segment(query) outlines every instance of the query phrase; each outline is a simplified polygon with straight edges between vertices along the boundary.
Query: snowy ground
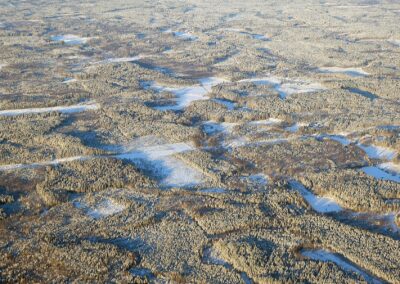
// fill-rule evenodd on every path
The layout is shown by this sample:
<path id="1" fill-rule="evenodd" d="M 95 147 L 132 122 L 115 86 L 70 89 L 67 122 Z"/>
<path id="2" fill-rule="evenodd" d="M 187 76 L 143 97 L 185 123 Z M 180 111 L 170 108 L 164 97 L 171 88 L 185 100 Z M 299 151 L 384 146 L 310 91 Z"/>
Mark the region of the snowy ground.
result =
<path id="1" fill-rule="evenodd" d="M 1 110 L 0 112 L 0 116 L 14 116 L 28 114 L 34 114 L 52 112 L 58 112 L 68 114 L 81 112 L 91 110 L 97 110 L 100 106 L 100 105 L 93 101 L 89 102 L 75 105 L 67 106 L 45 107 L 41 108 L 29 108 L 23 109 L 5 110 Z"/>

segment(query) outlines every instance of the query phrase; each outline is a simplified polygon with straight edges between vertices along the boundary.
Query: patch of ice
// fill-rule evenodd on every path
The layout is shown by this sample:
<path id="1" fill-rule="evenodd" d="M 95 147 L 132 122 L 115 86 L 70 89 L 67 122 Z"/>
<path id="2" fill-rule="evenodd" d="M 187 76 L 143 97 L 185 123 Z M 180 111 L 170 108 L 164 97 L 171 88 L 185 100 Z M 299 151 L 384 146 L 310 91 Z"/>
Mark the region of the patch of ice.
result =
<path id="1" fill-rule="evenodd" d="M 101 64 L 114 63 L 131 62 L 137 61 L 143 58 L 143 56 L 139 55 L 137 56 L 130 57 L 114 58 L 110 58 L 97 62 L 93 63 L 96 64 Z"/>
<path id="2" fill-rule="evenodd" d="M 161 86 L 153 82 L 148 84 L 147 83 L 148 88 L 152 89 L 158 92 L 169 92 L 173 93 L 176 97 L 176 105 L 158 106 L 154 109 L 163 110 L 181 110 L 190 105 L 193 101 L 202 100 L 206 100 L 210 98 L 206 95 L 212 91 L 212 87 L 220 84 L 227 81 L 226 79 L 214 77 L 209 77 L 207 78 L 203 78 L 199 80 L 200 85 L 190 86 L 192 87 L 174 88 Z"/>
<path id="3" fill-rule="evenodd" d="M 345 74 L 352 77 L 360 77 L 367 76 L 370 74 L 366 72 L 361 68 L 352 68 L 332 67 L 320 67 L 322 68 L 318 68 L 318 71 L 322 73 L 340 73 Z"/>
<path id="4" fill-rule="evenodd" d="M 299 94 L 310 93 L 325 90 L 325 89 L 321 84 L 300 80 L 286 80 L 273 76 L 268 77 L 255 78 L 240 80 L 239 83 L 249 82 L 258 85 L 269 85 L 273 87 L 278 93 L 281 99 L 285 99 L 288 95 Z"/>
<path id="5" fill-rule="evenodd" d="M 117 155 L 117 158 L 130 160 L 139 168 L 148 172 L 153 176 L 160 180 L 160 185 L 168 187 L 190 187 L 202 183 L 204 177 L 201 172 L 191 167 L 184 162 L 172 156 L 172 155 L 194 150 L 193 147 L 186 143 L 177 143 L 175 144 L 166 144 L 142 147 L 138 147 L 133 151 Z"/>
<path id="6" fill-rule="evenodd" d="M 375 159 L 382 159 L 391 160 L 395 158 L 397 154 L 398 153 L 394 150 L 384 147 L 377 146 L 371 145 L 364 145 L 358 142 L 357 146 L 363 150 L 365 151 L 368 156 L 369 157 Z"/>
<path id="7" fill-rule="evenodd" d="M 377 284 L 383 282 L 371 276 L 360 268 L 350 262 L 346 259 L 334 253 L 321 249 L 315 249 L 313 250 L 304 250 L 300 253 L 305 256 L 314 260 L 328 262 L 332 262 L 339 266 L 343 269 L 350 272 L 354 272 L 362 276 L 367 282 Z"/>
<path id="8" fill-rule="evenodd" d="M 366 167 L 363 167 L 362 170 L 364 173 L 377 179 L 378 179 L 400 183 L 400 174 L 390 173 L 384 170 L 385 168 L 385 166 L 382 167 L 384 168 L 380 168 L 380 166 L 370 166 Z"/>
<path id="9" fill-rule="evenodd" d="M 90 110 L 95 110 L 99 108 L 100 107 L 98 103 L 92 102 L 87 102 L 89 103 L 77 104 L 78 105 L 64 106 L 51 107 L 37 108 L 17 109 L 13 110 L 1 110 L 0 112 L 0 116 L 15 116 L 27 114 L 35 114 L 40 113 L 55 112 L 66 113 L 64 114 L 76 113 L 85 111 Z"/>
<path id="10" fill-rule="evenodd" d="M 99 219 L 113 215 L 121 212 L 127 208 L 126 206 L 108 198 L 103 200 L 92 208 L 87 205 L 84 203 L 76 201 L 72 204 L 76 207 L 80 209 L 84 209 L 88 215 L 95 219 Z"/>
<path id="11" fill-rule="evenodd" d="M 87 41 L 91 38 L 82 37 L 70 34 L 66 34 L 68 35 L 61 35 L 53 36 L 52 35 L 51 40 L 56 41 L 63 42 L 69 45 L 78 45 L 87 43 Z"/>
<path id="12" fill-rule="evenodd" d="M 291 187 L 299 191 L 300 193 L 304 198 L 316 212 L 323 213 L 325 213 L 338 212 L 343 210 L 342 207 L 337 204 L 337 202 L 330 198 L 326 197 L 320 197 L 315 195 L 304 187 L 301 183 L 297 182 L 291 182 Z"/>
<path id="13" fill-rule="evenodd" d="M 54 159 L 56 160 L 42 162 L 27 164 L 18 164 L 4 165 L 0 166 L 0 171 L 16 170 L 19 169 L 34 168 L 41 167 L 51 165 L 56 165 L 62 163 L 70 162 L 72 161 L 89 159 L 91 157 L 89 156 L 74 156 L 76 157 L 71 157 L 59 159 Z"/>

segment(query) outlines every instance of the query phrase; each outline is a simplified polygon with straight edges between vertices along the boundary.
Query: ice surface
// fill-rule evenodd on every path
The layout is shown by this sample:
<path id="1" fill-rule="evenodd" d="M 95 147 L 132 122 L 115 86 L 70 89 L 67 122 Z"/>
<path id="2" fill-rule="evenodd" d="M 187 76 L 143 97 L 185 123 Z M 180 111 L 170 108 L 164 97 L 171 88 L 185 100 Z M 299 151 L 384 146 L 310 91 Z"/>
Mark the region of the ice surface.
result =
<path id="1" fill-rule="evenodd" d="M 99 108 L 100 107 L 98 103 L 92 102 L 86 102 L 88 103 L 76 104 L 78 105 L 64 106 L 51 107 L 37 108 L 16 109 L 12 110 L 4 110 L 0 111 L 0 116 L 14 116 L 26 114 L 35 114 L 39 113 L 56 112 L 67 113 L 65 114 L 76 113 L 81 112 L 89 110 L 95 110 Z"/>
<path id="2" fill-rule="evenodd" d="M 370 74 L 366 72 L 361 68 L 351 68 L 333 67 L 322 67 L 318 69 L 319 72 L 324 73 L 340 73 L 345 74 L 352 77 L 360 77 L 367 76 Z"/>
<path id="3" fill-rule="evenodd" d="M 347 260 L 334 253 L 321 249 L 316 249 L 312 250 L 304 250 L 300 253 L 305 256 L 314 260 L 322 261 L 327 262 L 332 262 L 336 264 L 342 268 L 343 269 L 350 272 L 354 272 L 362 276 L 369 283 L 382 283 L 380 280 L 376 279 L 365 272 L 362 269 L 351 263 Z"/>
<path id="4" fill-rule="evenodd" d="M 90 38 L 81 37 L 76 35 L 68 34 L 66 35 L 61 35 L 53 36 L 52 35 L 51 40 L 56 41 L 62 41 L 69 45 L 76 45 L 85 44 L 89 39 Z"/>
<path id="5" fill-rule="evenodd" d="M 340 205 L 337 204 L 333 199 L 325 197 L 320 197 L 315 195 L 304 187 L 303 185 L 297 182 L 291 182 L 291 186 L 295 189 L 299 191 L 300 193 L 304 198 L 310 205 L 314 210 L 320 213 L 325 213 L 338 212 L 343 210 Z"/>

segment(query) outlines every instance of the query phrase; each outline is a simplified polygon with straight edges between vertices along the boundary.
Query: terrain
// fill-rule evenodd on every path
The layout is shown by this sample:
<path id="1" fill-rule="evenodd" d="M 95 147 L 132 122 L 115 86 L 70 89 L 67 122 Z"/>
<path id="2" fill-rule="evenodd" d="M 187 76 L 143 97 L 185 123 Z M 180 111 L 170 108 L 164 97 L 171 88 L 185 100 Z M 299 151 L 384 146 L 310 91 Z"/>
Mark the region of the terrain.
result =
<path id="1" fill-rule="evenodd" d="M 0 283 L 389 283 L 400 282 L 400 2 L 388 0 L 299 0 L 291 1 L 129 0 L 63 1 L 57 0 L 19 1 L 0 0 Z"/>

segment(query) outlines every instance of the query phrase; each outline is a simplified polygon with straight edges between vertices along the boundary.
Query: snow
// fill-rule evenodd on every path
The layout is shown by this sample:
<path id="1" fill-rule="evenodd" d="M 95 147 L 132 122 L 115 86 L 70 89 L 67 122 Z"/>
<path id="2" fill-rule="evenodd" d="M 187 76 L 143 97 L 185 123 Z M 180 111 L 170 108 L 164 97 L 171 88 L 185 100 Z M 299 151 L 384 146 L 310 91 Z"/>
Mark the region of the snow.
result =
<path id="1" fill-rule="evenodd" d="M 265 120 L 252 121 L 248 123 L 251 125 L 264 125 L 269 126 L 278 124 L 282 122 L 283 122 L 283 120 L 276 118 L 269 118 Z"/>
<path id="2" fill-rule="evenodd" d="M 214 77 L 209 77 L 205 78 L 199 79 L 199 84 L 194 86 L 178 88 L 167 87 L 161 86 L 153 82 L 150 82 L 147 87 L 158 92 L 169 92 L 173 93 L 176 97 L 176 105 L 160 106 L 155 107 L 155 109 L 162 110 L 181 110 L 190 105 L 193 101 L 202 100 L 206 100 L 210 98 L 206 95 L 212 91 L 212 87 L 220 84 L 227 81 L 226 79 Z"/>
<path id="3" fill-rule="evenodd" d="M 320 197 L 315 195 L 304 187 L 303 185 L 297 182 L 291 182 L 291 187 L 299 191 L 300 193 L 304 198 L 316 212 L 321 213 L 325 213 L 338 212 L 343 210 L 333 199 L 326 197 Z"/>
<path id="4" fill-rule="evenodd" d="M 67 114 L 81 112 L 89 110 L 95 110 L 99 108 L 99 104 L 96 103 L 92 101 L 93 102 L 89 102 L 75 105 L 67 106 L 48 107 L 40 108 L 30 108 L 22 109 L 8 110 L 4 110 L 0 111 L 0 116 L 14 116 L 26 114 L 35 114 L 40 113 L 55 112 L 59 112 Z"/>
<path id="5" fill-rule="evenodd" d="M 172 34 L 176 37 L 178 37 L 184 40 L 192 41 L 197 40 L 197 37 L 187 32 L 175 31 L 170 30 L 172 29 L 168 29 L 163 32 L 165 33 Z"/>
<path id="6" fill-rule="evenodd" d="M 302 127 L 306 126 L 309 124 L 301 123 L 296 123 L 291 126 L 285 128 L 286 131 L 294 133 L 298 132 L 301 126 Z"/>
<path id="7" fill-rule="evenodd" d="M 345 146 L 350 145 L 351 141 L 348 139 L 343 135 L 328 135 L 329 140 L 330 139 L 338 142 Z"/>
<path id="8" fill-rule="evenodd" d="M 169 187 L 190 187 L 202 183 L 204 178 L 201 172 L 191 167 L 184 162 L 172 156 L 176 154 L 194 150 L 192 146 L 186 143 L 178 143 L 174 144 L 165 144 L 140 147 L 135 148 L 129 152 L 117 155 L 117 158 L 130 160 L 140 169 L 150 172 L 151 175 L 159 179 L 162 186 Z"/>
<path id="9" fill-rule="evenodd" d="M 30 168 L 34 168 L 51 165 L 57 165 L 57 164 L 69 162 L 79 160 L 84 160 L 90 158 L 89 156 L 74 156 L 76 157 L 71 157 L 59 159 L 54 159 L 56 160 L 42 162 L 27 164 L 16 164 L 6 165 L 0 166 L 0 171 L 4 171 L 21 169 Z"/>
<path id="10" fill-rule="evenodd" d="M 244 83 L 248 82 L 252 83 L 256 85 L 270 85 L 278 92 L 281 99 L 285 99 L 288 96 L 295 94 L 299 94 L 310 93 L 325 90 L 325 89 L 321 84 L 300 80 L 291 80 L 283 79 L 273 76 L 268 77 L 253 78 L 237 81 L 240 83 Z"/>
<path id="11" fill-rule="evenodd" d="M 370 74 L 366 72 L 361 68 L 351 68 L 333 67 L 322 67 L 318 69 L 319 72 L 324 73 L 340 73 L 345 74 L 352 77 L 360 77 L 367 76 Z"/>
<path id="12" fill-rule="evenodd" d="M 121 212 L 127 208 L 126 206 L 119 203 L 114 200 L 107 198 L 102 201 L 94 206 L 95 207 L 91 208 L 87 205 L 85 203 L 79 202 L 78 201 L 74 202 L 75 207 L 79 208 L 80 209 L 84 209 L 89 216 L 95 219 L 99 219 L 113 215 Z"/>
<path id="13" fill-rule="evenodd" d="M 216 250 L 211 247 L 208 247 L 203 250 L 203 262 L 207 264 L 212 264 L 216 265 L 229 266 L 229 263 L 222 259 L 220 255 L 216 252 Z"/>
<path id="14" fill-rule="evenodd" d="M 84 44 L 90 39 L 88 38 L 82 37 L 70 34 L 66 34 L 68 35 L 61 35 L 53 36 L 52 35 L 51 40 L 56 41 L 62 41 L 69 45 L 77 45 Z"/>
<path id="15" fill-rule="evenodd" d="M 396 151 L 385 147 L 376 146 L 372 145 L 364 145 L 358 142 L 357 146 L 364 150 L 368 156 L 369 158 L 378 159 L 384 159 L 391 160 L 395 158 L 397 153 Z"/>
<path id="16" fill-rule="evenodd" d="M 381 166 L 372 166 L 364 167 L 361 169 L 364 173 L 377 179 L 378 179 L 400 183 L 400 174 L 390 173 L 386 171 L 385 170 L 389 167 L 386 165 L 384 163 L 382 168 L 379 167 Z"/>
<path id="17" fill-rule="evenodd" d="M 6 64 L 0 64 L 0 70 L 4 67 L 8 65 Z"/>
<path id="18" fill-rule="evenodd" d="M 246 177 L 242 177 L 241 180 L 246 182 L 247 183 L 255 186 L 260 185 L 267 185 L 268 183 L 268 178 L 262 173 L 258 173 L 260 174 L 254 174 Z"/>
<path id="19" fill-rule="evenodd" d="M 225 122 L 221 123 L 210 121 L 208 121 L 203 123 L 203 129 L 207 135 L 208 134 L 211 135 L 219 132 L 226 133 L 231 133 L 234 127 L 238 125 L 237 123 L 231 123 Z"/>
<path id="20" fill-rule="evenodd" d="M 67 84 L 75 82 L 79 81 L 78 80 L 74 78 L 67 78 L 61 83 Z"/>
<path id="21" fill-rule="evenodd" d="M 387 40 L 390 41 L 388 42 L 396 46 L 400 47 L 400 40 L 396 39 Z"/>
<path id="22" fill-rule="evenodd" d="M 235 108 L 235 103 L 232 102 L 224 99 L 213 99 L 213 101 L 214 101 L 225 106 L 228 110 L 234 110 Z"/>
<path id="23" fill-rule="evenodd" d="M 354 272 L 362 276 L 367 282 L 372 283 L 382 283 L 381 281 L 371 276 L 359 268 L 342 257 L 336 254 L 323 249 L 315 249 L 313 250 L 304 250 L 300 253 L 305 256 L 314 260 L 326 262 L 332 262 L 339 266 L 343 269 L 350 272 Z"/>
<path id="24" fill-rule="evenodd" d="M 206 188 L 208 189 L 203 189 L 199 191 L 202 193 L 208 193 L 223 194 L 227 193 L 227 190 L 222 188 Z"/>
<path id="25" fill-rule="evenodd" d="M 137 61 L 143 58 L 142 54 L 137 56 L 129 57 L 114 58 L 110 58 L 100 61 L 93 63 L 96 64 L 101 64 L 114 63 L 131 62 Z"/>

